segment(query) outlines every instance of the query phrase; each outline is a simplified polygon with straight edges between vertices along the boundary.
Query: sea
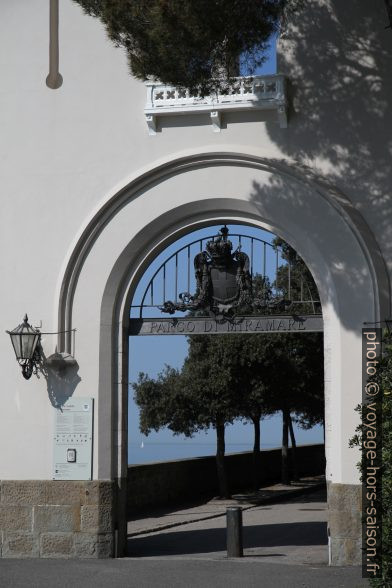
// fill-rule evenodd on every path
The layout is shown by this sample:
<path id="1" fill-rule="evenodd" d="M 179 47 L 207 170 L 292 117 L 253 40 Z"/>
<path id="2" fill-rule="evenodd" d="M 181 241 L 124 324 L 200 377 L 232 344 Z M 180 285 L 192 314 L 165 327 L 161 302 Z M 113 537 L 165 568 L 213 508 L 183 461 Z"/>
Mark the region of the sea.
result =
<path id="1" fill-rule="evenodd" d="M 200 442 L 151 442 L 143 440 L 139 443 L 131 442 L 128 445 L 128 459 L 129 465 L 133 465 L 175 460 L 182 459 L 215 455 L 216 451 L 216 443 Z M 253 450 L 253 445 L 249 443 L 226 443 L 225 454 L 245 452 Z M 270 449 L 279 447 L 279 444 L 268 444 L 262 444 L 262 449 Z"/>

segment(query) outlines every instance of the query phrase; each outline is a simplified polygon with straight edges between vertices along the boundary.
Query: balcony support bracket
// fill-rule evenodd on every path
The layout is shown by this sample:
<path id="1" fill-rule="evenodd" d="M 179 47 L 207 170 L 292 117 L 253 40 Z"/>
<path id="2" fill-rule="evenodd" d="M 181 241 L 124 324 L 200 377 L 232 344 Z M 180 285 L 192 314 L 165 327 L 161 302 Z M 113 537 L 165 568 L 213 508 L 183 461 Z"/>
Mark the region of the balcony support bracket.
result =
<path id="1" fill-rule="evenodd" d="M 221 113 L 218 111 L 212 111 L 210 114 L 211 121 L 212 123 L 212 127 L 214 132 L 220 132 L 221 130 Z"/>
<path id="2" fill-rule="evenodd" d="M 148 128 L 149 135 L 156 135 L 156 116 L 152 114 L 146 114 L 146 120 Z"/>

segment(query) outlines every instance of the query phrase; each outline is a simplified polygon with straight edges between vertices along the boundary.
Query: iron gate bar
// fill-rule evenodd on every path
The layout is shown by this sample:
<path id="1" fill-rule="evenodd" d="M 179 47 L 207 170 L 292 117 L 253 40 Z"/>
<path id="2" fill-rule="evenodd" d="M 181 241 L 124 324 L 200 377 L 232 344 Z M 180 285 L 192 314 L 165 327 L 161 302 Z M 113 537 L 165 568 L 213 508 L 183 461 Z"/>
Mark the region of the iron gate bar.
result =
<path id="1" fill-rule="evenodd" d="M 253 258 L 254 240 L 252 236 L 251 238 L 251 270 L 250 272 L 252 280 L 253 280 Z"/>
<path id="2" fill-rule="evenodd" d="M 166 301 L 166 282 L 167 276 L 166 267 L 174 257 L 175 263 L 175 285 L 174 289 L 175 297 L 175 302 L 178 302 L 178 278 L 183 272 L 179 271 L 179 254 L 183 251 L 187 252 L 185 263 L 187 263 L 187 275 L 186 273 L 187 290 L 189 293 L 191 285 L 190 273 L 191 259 L 191 247 L 196 244 L 199 244 L 200 253 L 203 251 L 203 243 L 211 240 L 215 240 L 216 235 L 200 238 L 183 246 L 168 257 L 153 274 L 145 290 L 140 304 L 132 304 L 131 308 L 139 308 L 139 317 L 142 318 L 144 308 L 159 307 Z M 277 270 L 279 266 L 279 252 L 281 252 L 281 247 L 275 247 L 270 243 L 255 236 L 233 233 L 228 236 L 238 238 L 240 248 L 242 247 L 244 238 L 250 240 L 250 251 L 251 257 L 250 262 L 252 279 L 257 273 L 255 266 L 255 258 L 257 257 L 254 250 L 254 243 L 259 242 L 262 246 L 260 258 L 260 273 L 265 281 L 267 274 L 267 245 L 275 255 L 275 290 L 278 291 L 277 274 Z M 154 282 L 156 278 L 163 280 L 163 298 L 162 303 L 154 303 Z M 311 303 L 313 308 L 313 312 L 315 312 L 314 302 L 320 302 L 312 300 L 304 300 L 303 279 L 301 275 L 300 293 L 300 301 L 292 301 L 292 303 Z M 292 280 L 291 271 L 291 264 L 288 260 L 288 298 L 291 299 Z M 145 304 L 146 299 L 148 294 L 150 294 L 150 305 Z M 310 298 L 312 298 L 308 284 L 306 284 Z"/>
<path id="3" fill-rule="evenodd" d="M 188 256 L 188 264 L 187 281 L 187 290 L 189 293 L 190 289 L 190 245 L 187 246 Z"/>
<path id="4" fill-rule="evenodd" d="M 238 316 L 231 320 L 224 319 L 220 320 L 209 317 L 159 318 L 142 318 L 130 319 L 129 336 L 168 335 L 214 334 L 237 333 L 276 333 L 323 332 L 323 319 L 321 313 L 312 315 L 262 315 Z"/>

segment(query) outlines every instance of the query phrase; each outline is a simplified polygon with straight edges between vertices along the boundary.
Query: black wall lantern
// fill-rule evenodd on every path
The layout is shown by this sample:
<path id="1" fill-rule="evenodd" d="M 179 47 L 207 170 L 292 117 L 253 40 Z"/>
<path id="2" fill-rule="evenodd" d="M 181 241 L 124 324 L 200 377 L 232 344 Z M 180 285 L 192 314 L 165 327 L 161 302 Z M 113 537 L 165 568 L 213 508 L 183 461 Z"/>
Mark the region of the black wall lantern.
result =
<path id="1" fill-rule="evenodd" d="M 33 328 L 28 322 L 28 317 L 26 313 L 23 323 L 21 324 L 11 331 L 6 331 L 10 336 L 17 360 L 22 369 L 22 373 L 25 379 L 29 379 L 33 373 L 37 373 L 37 367 L 41 360 L 40 343 L 41 332 Z"/>

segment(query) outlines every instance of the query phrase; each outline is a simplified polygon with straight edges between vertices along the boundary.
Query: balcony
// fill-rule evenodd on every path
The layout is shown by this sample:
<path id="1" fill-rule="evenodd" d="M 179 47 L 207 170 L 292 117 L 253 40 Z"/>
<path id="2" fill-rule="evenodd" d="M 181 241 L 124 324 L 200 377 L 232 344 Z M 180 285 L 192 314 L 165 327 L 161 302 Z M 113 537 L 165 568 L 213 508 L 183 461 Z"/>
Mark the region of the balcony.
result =
<path id="1" fill-rule="evenodd" d="M 144 112 L 150 135 L 155 135 L 157 131 L 157 117 L 208 113 L 210 117 L 213 132 L 221 132 L 221 126 L 222 114 L 226 112 L 236 112 L 244 110 L 250 111 L 261 110 L 275 111 L 277 120 L 281 128 L 287 128 L 287 106 L 285 76 L 281 75 L 270 75 L 266 76 L 238 77 L 233 85 L 227 93 L 211 96 L 202 97 L 191 93 L 187 90 L 152 82 L 146 82 L 147 100 Z"/>

